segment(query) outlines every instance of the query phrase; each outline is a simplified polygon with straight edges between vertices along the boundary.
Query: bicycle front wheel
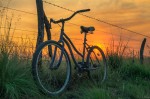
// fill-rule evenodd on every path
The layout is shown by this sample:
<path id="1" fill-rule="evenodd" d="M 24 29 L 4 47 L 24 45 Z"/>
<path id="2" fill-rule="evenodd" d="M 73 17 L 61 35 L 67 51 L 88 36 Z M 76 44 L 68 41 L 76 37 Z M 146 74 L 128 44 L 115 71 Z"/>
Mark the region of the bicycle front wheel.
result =
<path id="1" fill-rule="evenodd" d="M 33 57 L 32 64 L 32 71 L 34 79 L 39 89 L 43 92 L 49 95 L 57 95 L 62 93 L 68 86 L 70 80 L 71 74 L 71 65 L 70 60 L 68 54 L 64 48 L 58 43 L 54 41 L 47 41 L 43 43 L 39 45 L 39 46 L 35 52 Z M 48 49 L 51 48 L 51 51 Z"/>
<path id="2" fill-rule="evenodd" d="M 94 46 L 89 49 L 86 62 L 88 67 L 88 75 L 91 80 L 96 83 L 102 83 L 106 78 L 107 66 L 106 59 L 104 53 L 101 48 L 98 47 L 98 46 Z"/>

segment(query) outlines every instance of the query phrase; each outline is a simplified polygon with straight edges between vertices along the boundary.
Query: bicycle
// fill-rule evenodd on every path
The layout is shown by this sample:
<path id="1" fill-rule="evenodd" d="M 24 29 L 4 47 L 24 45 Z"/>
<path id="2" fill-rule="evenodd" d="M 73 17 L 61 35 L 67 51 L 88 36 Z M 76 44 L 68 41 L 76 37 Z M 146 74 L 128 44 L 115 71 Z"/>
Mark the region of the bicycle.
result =
<path id="1" fill-rule="evenodd" d="M 81 26 L 81 33 L 84 33 L 84 37 L 83 50 L 82 54 L 79 52 L 70 39 L 65 33 L 64 30 L 65 22 L 68 21 L 77 14 L 80 13 L 90 11 L 90 9 L 86 9 L 84 10 L 80 10 L 73 13 L 70 17 L 56 21 L 54 19 L 50 19 L 50 26 L 52 22 L 53 23 L 55 24 L 62 23 L 59 41 L 50 40 L 44 42 L 39 45 L 33 56 L 32 63 L 32 71 L 34 79 L 39 89 L 43 92 L 48 94 L 49 95 L 58 95 L 62 93 L 68 86 L 71 78 L 71 62 L 70 57 L 72 58 L 73 62 L 75 65 L 75 70 L 77 70 L 78 74 L 79 75 L 80 75 L 85 72 L 86 72 L 88 76 L 93 82 L 100 83 L 104 82 L 106 78 L 107 65 L 106 60 L 104 53 L 100 47 L 96 46 L 91 46 L 87 44 L 87 34 L 92 32 L 96 29 L 93 27 L 87 27 Z M 77 61 L 74 55 L 73 50 L 82 58 L 82 61 L 80 62 Z M 71 55 L 69 57 L 68 51 L 69 51 Z M 87 50 L 87 55 L 85 58 L 86 52 Z M 67 51 L 65 47 L 67 47 Z"/>

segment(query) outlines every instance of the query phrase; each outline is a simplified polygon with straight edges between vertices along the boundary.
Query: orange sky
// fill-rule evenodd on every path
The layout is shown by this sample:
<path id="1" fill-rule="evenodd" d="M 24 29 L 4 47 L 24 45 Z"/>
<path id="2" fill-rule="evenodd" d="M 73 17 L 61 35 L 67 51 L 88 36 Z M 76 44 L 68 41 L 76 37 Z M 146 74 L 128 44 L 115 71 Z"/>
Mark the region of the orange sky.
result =
<path id="1" fill-rule="evenodd" d="M 75 11 L 77 10 L 89 8 L 91 9 L 91 11 L 86 13 L 85 14 L 98 19 L 103 20 L 110 23 L 126 28 L 143 34 L 150 36 L 150 29 L 149 31 L 150 23 L 150 0 L 46 0 L 44 1 L 50 2 Z M 89 43 L 92 43 L 100 45 L 108 43 L 112 40 L 112 38 L 116 40 L 114 41 L 118 41 L 120 37 L 117 36 L 120 35 L 125 44 L 130 37 L 130 41 L 129 46 L 132 47 L 139 48 L 141 42 L 143 38 L 142 36 L 134 35 L 136 34 L 117 28 L 111 26 L 85 17 L 80 15 L 76 15 L 70 22 L 79 25 L 91 26 L 95 26 L 96 30 L 94 34 L 92 35 L 88 35 Z M 10 13 L 14 13 L 15 18 L 16 17 L 20 15 L 21 19 L 17 24 L 17 28 L 22 29 L 33 31 L 37 32 L 37 16 L 24 13 L 22 13 L 14 11 L 10 11 Z M 11 0 L 9 7 L 34 13 L 36 13 L 36 5 L 35 0 Z M 47 16 L 56 19 L 64 18 L 69 16 L 73 13 L 44 3 L 44 9 L 45 11 Z M 74 38 L 83 39 L 83 35 L 80 34 L 80 30 L 79 26 L 72 25 L 68 23 L 66 23 L 66 25 L 65 29 L 67 34 L 72 38 Z M 32 34 L 34 35 L 34 39 L 36 39 L 37 34 L 32 32 L 32 33 L 20 31 L 15 31 L 15 35 L 20 36 L 20 34 L 23 35 L 28 35 Z M 59 35 L 59 26 L 57 25 L 53 25 L 52 35 L 55 35 L 55 34 Z M 0 0 L 0 4 L 4 6 L 6 6 L 5 2 L 10 0 Z M 78 46 L 78 44 L 82 44 L 80 40 L 75 42 Z M 54 36 L 54 39 L 59 37 Z M 138 42 L 134 40 L 139 40 L 139 42 Z"/>

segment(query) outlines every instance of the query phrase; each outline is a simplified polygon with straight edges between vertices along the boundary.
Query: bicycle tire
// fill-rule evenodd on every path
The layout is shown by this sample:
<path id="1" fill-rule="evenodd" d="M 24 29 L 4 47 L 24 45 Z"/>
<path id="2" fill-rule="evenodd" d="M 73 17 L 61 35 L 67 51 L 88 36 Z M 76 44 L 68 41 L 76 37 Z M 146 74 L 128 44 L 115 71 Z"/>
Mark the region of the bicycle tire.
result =
<path id="1" fill-rule="evenodd" d="M 35 52 L 33 56 L 32 63 L 32 74 L 35 82 L 38 87 L 38 89 L 44 93 L 49 95 L 52 96 L 58 95 L 62 93 L 68 86 L 70 81 L 71 75 L 71 64 L 68 53 L 66 51 L 58 42 L 50 40 L 51 41 L 48 41 L 41 43 Z M 63 64 L 59 66 L 56 70 L 54 69 L 50 69 L 50 67 L 51 66 L 46 66 L 46 64 L 50 65 L 50 64 L 52 57 L 50 58 L 47 57 L 50 55 L 45 54 L 45 56 L 44 55 L 45 52 L 48 46 L 54 47 L 60 50 L 63 55 L 63 57 L 66 59 L 62 59 L 61 63 L 63 63 Z M 61 80 L 55 81 L 58 79 L 56 78 L 61 78 Z M 56 87 L 56 89 L 58 90 L 53 90 L 55 89 L 50 87 Z M 59 68 L 63 69 L 62 71 L 60 70 L 57 72 L 58 69 L 61 69 Z M 65 61 L 67 66 L 65 68 Z M 43 56 L 41 57 L 40 58 L 41 53 Z M 61 81 L 63 81 L 62 79 L 64 78 L 64 82 Z M 55 59 L 56 63 L 58 62 Z M 66 69 L 66 74 L 64 74 L 65 72 Z M 57 74 L 52 74 L 52 73 L 56 73 Z M 42 49 L 46 48 L 45 50 Z M 44 61 L 44 56 L 45 58 L 45 60 Z M 57 89 L 57 87 L 58 87 L 60 88 Z M 40 64 L 38 63 L 41 62 Z M 48 84 L 47 86 L 45 85 Z M 48 52 L 49 54 L 49 51 Z M 55 76 L 57 77 L 54 77 Z"/>
<path id="2" fill-rule="evenodd" d="M 107 65 L 106 58 L 104 54 L 104 53 L 100 47 L 96 46 L 92 46 L 89 50 L 87 56 L 87 58 L 86 62 L 88 67 L 88 75 L 91 80 L 96 83 L 103 83 L 105 81 L 107 74 Z M 96 56 L 97 55 L 99 56 Z M 98 70 L 99 69 L 101 70 Z M 96 71 L 97 70 L 99 71 Z M 92 72 L 93 71 L 95 72 Z"/>

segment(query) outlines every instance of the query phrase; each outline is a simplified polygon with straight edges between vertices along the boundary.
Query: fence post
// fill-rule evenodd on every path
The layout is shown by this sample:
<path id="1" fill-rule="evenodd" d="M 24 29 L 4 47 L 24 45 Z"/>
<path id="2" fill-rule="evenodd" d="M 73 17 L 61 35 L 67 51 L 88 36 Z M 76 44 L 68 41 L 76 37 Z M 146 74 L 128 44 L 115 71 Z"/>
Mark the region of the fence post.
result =
<path id="1" fill-rule="evenodd" d="M 134 63 L 135 62 L 134 57 L 135 57 L 134 53 L 134 49 L 133 48 L 132 57 L 132 62 Z"/>
<path id="2" fill-rule="evenodd" d="M 38 35 L 36 45 L 36 49 L 40 43 L 43 42 L 44 38 L 44 17 L 43 4 L 42 0 L 36 0 L 37 11 L 38 23 Z"/>
<path id="3" fill-rule="evenodd" d="M 51 30 L 50 32 L 51 27 L 49 22 L 47 18 L 45 12 L 44 15 L 44 19 L 45 27 L 47 34 L 47 39 L 50 40 L 51 40 Z M 51 58 L 52 52 L 52 47 L 50 46 L 48 46 L 49 55 Z"/>
<path id="4" fill-rule="evenodd" d="M 144 49 L 146 41 L 146 38 L 144 38 L 144 40 L 142 42 L 140 50 L 140 63 L 143 64 L 144 56 L 143 58 Z"/>

